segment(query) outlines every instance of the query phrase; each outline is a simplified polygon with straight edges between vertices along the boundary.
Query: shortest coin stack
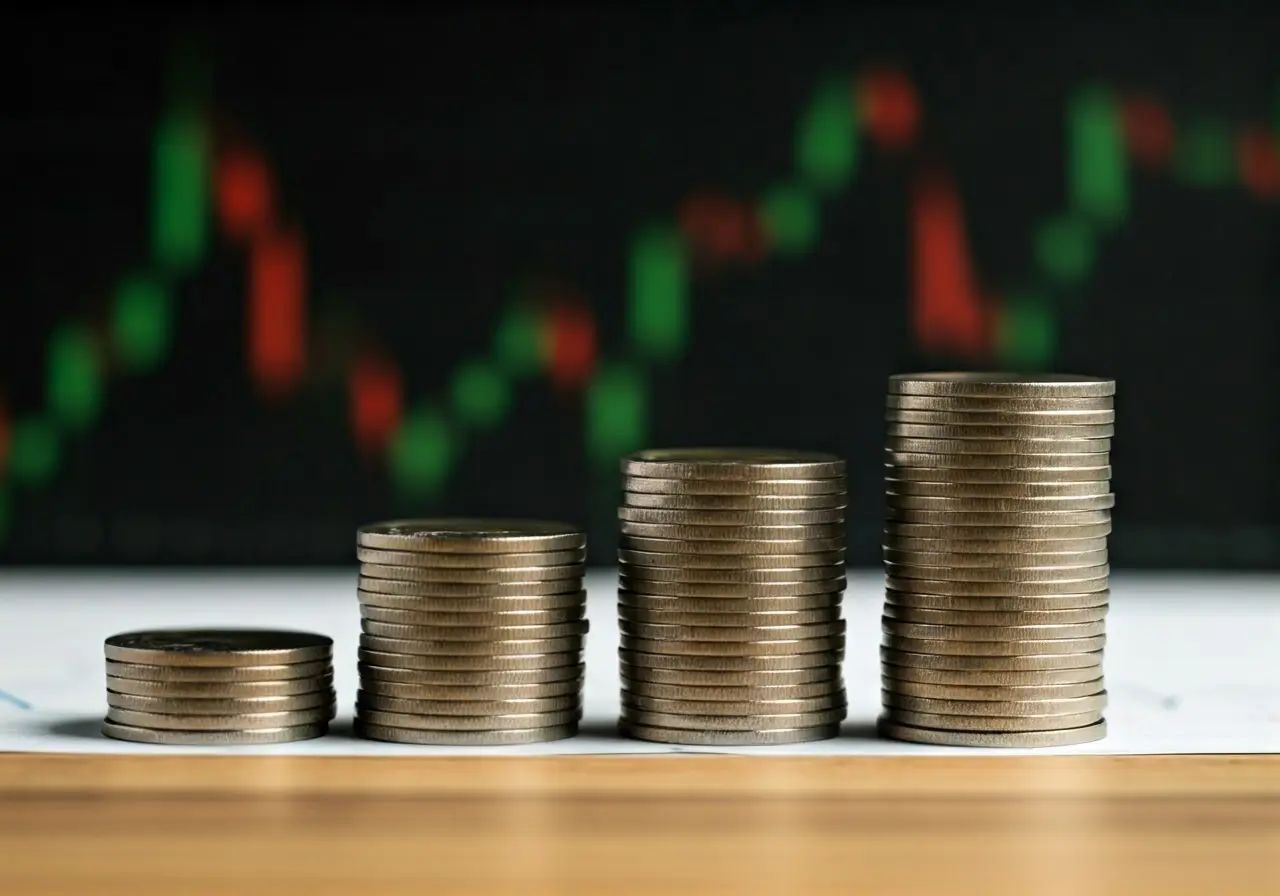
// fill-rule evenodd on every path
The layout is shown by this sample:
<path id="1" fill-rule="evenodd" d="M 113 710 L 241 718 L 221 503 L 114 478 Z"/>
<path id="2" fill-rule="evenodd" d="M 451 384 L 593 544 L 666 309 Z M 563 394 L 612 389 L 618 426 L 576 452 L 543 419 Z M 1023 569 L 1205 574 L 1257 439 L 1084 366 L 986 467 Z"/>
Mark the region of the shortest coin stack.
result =
<path id="1" fill-rule="evenodd" d="M 325 735 L 336 708 L 332 671 L 332 640 L 325 636 L 302 632 L 243 629 L 175 629 L 124 633 L 105 639 L 108 712 L 102 728 L 104 735 L 120 740 L 167 745 L 242 745 L 284 743 Z"/>
<path id="2" fill-rule="evenodd" d="M 356 706 L 356 733 L 368 739 L 426 745 L 501 745 L 552 741 L 575 735 L 582 715 L 583 650 L 586 631 L 584 582 L 585 534 L 565 524 L 518 520 L 442 519 L 398 521 L 361 527 L 356 551 L 361 564 L 358 595 L 362 619 L 358 670 L 360 685 Z"/>

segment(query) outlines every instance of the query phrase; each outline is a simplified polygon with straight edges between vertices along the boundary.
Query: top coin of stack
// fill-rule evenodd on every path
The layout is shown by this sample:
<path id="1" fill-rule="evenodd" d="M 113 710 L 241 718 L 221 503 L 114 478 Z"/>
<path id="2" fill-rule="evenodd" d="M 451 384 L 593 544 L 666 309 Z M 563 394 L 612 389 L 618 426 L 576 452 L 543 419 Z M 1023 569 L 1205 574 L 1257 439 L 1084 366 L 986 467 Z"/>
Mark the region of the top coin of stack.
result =
<path id="1" fill-rule="evenodd" d="M 359 530 L 357 552 L 361 564 L 358 594 L 362 619 L 355 731 L 366 738 L 405 743 L 448 745 L 494 745 L 550 741 L 575 735 L 582 712 L 583 650 L 586 631 L 584 582 L 585 534 L 565 524 L 523 520 L 439 519 L 401 521 L 365 526 Z"/>
<path id="2" fill-rule="evenodd" d="M 882 628 L 882 734 L 898 739 L 945 745 L 1030 747 L 1080 744 L 1105 737 L 1103 663 L 1109 575 L 1107 544 L 1114 497 L 1110 490 L 1109 449 L 1114 427 L 1114 381 L 1079 376 L 937 373 L 890 377 L 887 413 L 887 518 L 884 551 L 887 587 Z"/>
<path id="3" fill-rule="evenodd" d="M 121 740 L 167 745 L 240 745 L 290 742 L 324 735 L 335 712 L 332 667 L 332 640 L 325 636 L 301 632 L 237 629 L 187 629 L 123 633 L 105 640 L 108 714 L 102 726 L 104 735 Z"/>
<path id="4" fill-rule="evenodd" d="M 840 606 L 845 583 L 844 511 L 847 504 L 844 461 L 826 454 L 745 449 L 674 449 L 646 451 L 625 458 L 618 605 L 621 634 L 622 731 L 638 739 L 680 744 L 757 745 L 801 742 L 834 737 L 847 712 L 841 675 L 846 632 Z"/>

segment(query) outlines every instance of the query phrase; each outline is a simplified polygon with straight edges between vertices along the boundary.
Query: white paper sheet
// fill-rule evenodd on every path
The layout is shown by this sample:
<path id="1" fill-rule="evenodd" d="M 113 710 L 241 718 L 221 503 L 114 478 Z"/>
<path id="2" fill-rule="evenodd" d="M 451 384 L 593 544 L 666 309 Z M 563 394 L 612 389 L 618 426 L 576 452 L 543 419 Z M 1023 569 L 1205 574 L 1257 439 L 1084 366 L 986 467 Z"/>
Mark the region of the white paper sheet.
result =
<path id="1" fill-rule="evenodd" d="M 845 613 L 849 624 L 845 677 L 851 708 L 842 737 L 818 743 L 766 748 L 677 747 L 622 740 L 613 733 L 618 709 L 617 632 L 612 571 L 595 571 L 588 577 L 590 632 L 588 639 L 584 722 L 579 737 L 553 743 L 511 747 L 456 748 L 395 745 L 354 739 L 349 724 L 357 684 L 355 662 L 359 623 L 354 573 L 294 574 L 78 574 L 31 572 L 0 574 L 0 751 L 130 754 L 209 753 L 289 755 L 519 755 L 723 753 L 801 755 L 968 755 L 1024 753 L 1123 754 L 1280 752 L 1280 576 L 1145 575 L 1120 573 L 1114 577 L 1105 669 L 1109 697 L 1108 738 L 1078 747 L 1025 751 L 937 748 L 876 739 L 873 725 L 879 709 L 878 641 L 882 575 L 873 571 L 851 573 Z M 279 746 L 210 748 L 159 747 L 112 741 L 98 730 L 105 707 L 102 639 L 122 630 L 184 626 L 244 626 L 302 628 L 333 636 L 340 719 L 328 737 Z"/>

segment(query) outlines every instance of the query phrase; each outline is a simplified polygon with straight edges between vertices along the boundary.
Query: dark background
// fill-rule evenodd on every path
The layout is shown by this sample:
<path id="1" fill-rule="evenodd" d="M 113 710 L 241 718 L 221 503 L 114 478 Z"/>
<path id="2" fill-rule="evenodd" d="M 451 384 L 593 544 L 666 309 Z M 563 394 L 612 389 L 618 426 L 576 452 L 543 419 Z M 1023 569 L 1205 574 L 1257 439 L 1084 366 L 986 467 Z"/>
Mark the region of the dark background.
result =
<path id="1" fill-rule="evenodd" d="M 211 223 L 203 257 L 171 281 L 173 323 L 162 361 L 144 373 L 116 369 L 107 337 L 100 337 L 101 405 L 88 426 L 55 426 L 57 461 L 40 482 L 22 481 L 0 460 L 0 564 L 349 563 L 357 524 L 400 515 L 484 514 L 566 519 L 589 526 L 594 563 L 612 562 L 618 466 L 590 443 L 590 389 L 556 385 L 538 372 L 512 380 L 509 408 L 490 426 L 458 426 L 454 460 L 436 488 L 406 488 L 378 450 L 362 450 L 352 438 L 345 371 L 361 352 L 392 360 L 402 376 L 405 409 L 450 407 L 450 379 L 461 362 L 487 356 L 504 309 L 522 295 L 536 310 L 560 301 L 595 322 L 595 372 L 622 365 L 642 383 L 647 409 L 638 445 L 747 444 L 834 450 L 850 460 L 850 562 L 877 561 L 884 377 L 911 368 L 1041 367 L 1117 378 L 1114 563 L 1122 565 L 1280 568 L 1280 200 L 1258 196 L 1231 170 L 1215 183 L 1195 184 L 1169 170 L 1130 169 L 1128 215 L 1099 241 L 1086 279 L 1045 293 L 1058 323 L 1052 350 L 1036 357 L 925 351 L 912 326 L 910 198 L 919 171 L 943 170 L 959 190 L 976 280 L 995 304 L 1037 284 L 1036 232 L 1069 205 L 1066 108 L 1090 84 L 1117 98 L 1147 93 L 1169 111 L 1176 142 L 1197 126 L 1233 136 L 1249 125 L 1280 136 L 1280 18 L 1148 11 L 1024 14 L 759 5 L 693 13 L 674 6 L 465 6 L 413 12 L 319 4 L 288 14 L 243 10 L 178 20 L 140 6 L 108 18 L 85 7 L 23 14 L 2 41 L 21 68 L 0 143 L 7 211 L 0 224 L 0 400 L 9 439 L 23 421 L 48 419 L 49 336 L 71 320 L 101 335 L 121 278 L 152 265 L 153 135 L 169 109 L 196 109 L 218 139 L 235 134 L 270 164 L 280 217 L 306 236 L 309 352 L 306 381 L 283 399 L 256 390 L 246 354 L 246 252 Z M 806 253 L 700 267 L 690 291 L 688 344 L 668 358 L 645 357 L 626 329 L 628 249 L 641 226 L 671 224 L 691 190 L 714 191 L 750 208 L 769 187 L 794 179 L 796 125 L 821 85 L 874 70 L 899 71 L 916 89 L 924 125 L 910 150 L 893 150 L 860 133 L 856 168 L 847 188 L 822 199 L 817 238 Z"/>

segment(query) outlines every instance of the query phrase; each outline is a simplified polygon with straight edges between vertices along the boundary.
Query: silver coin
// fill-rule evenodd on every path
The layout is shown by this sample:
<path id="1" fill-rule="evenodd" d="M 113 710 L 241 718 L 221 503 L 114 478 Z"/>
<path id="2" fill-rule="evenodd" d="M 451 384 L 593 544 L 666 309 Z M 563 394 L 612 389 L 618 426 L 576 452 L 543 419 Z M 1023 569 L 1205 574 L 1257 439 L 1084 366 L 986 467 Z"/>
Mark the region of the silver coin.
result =
<path id="1" fill-rule="evenodd" d="M 312 679 L 332 673 L 332 660 L 327 658 L 323 660 L 296 663 L 241 666 L 174 666 L 126 663 L 108 660 L 105 665 L 107 677 L 172 684 L 184 682 L 201 684 L 269 682 Z"/>
<path id="2" fill-rule="evenodd" d="M 497 731 L 548 728 L 577 723 L 581 718 L 581 709 L 571 709 L 566 711 L 499 714 L 476 716 L 420 716 L 415 714 L 358 709 L 356 718 L 361 724 L 400 728 L 451 731 Z"/>
<path id="3" fill-rule="evenodd" d="M 1051 395 L 1023 396 L 960 396 L 930 396 L 895 394 L 891 393 L 886 396 L 886 407 L 890 412 L 897 410 L 964 412 L 1039 413 L 1082 413 L 1114 410 L 1114 396 L 1086 397 L 1067 397 Z"/>
<path id="4" fill-rule="evenodd" d="M 760 555 L 742 554 L 735 555 L 717 554 L 700 555 L 691 553 L 677 554 L 622 549 L 618 551 L 618 560 L 632 569 L 643 567 L 676 568 L 687 570 L 704 569 L 739 572 L 755 570 L 764 571 L 834 566 L 843 572 L 845 564 L 845 550 L 800 554 L 764 554 Z"/>
<path id="5" fill-rule="evenodd" d="M 516 584 L 533 581 L 581 581 L 585 571 L 584 564 L 531 567 L 502 567 L 494 569 L 470 569 L 397 566 L 363 563 L 359 570 L 362 579 L 377 579 L 406 582 L 436 582 L 458 584 Z"/>
<path id="6" fill-rule="evenodd" d="M 357 694 L 357 712 L 371 711 L 403 713 L 425 716 L 477 716 L 561 712 L 581 709 L 582 701 L 578 693 L 553 697 L 519 698 L 495 700 L 427 700 L 393 697 L 360 689 Z"/>
<path id="7" fill-rule="evenodd" d="M 629 663 L 624 657 L 619 664 L 620 674 L 624 686 L 632 689 L 660 685 L 717 689 L 748 688 L 753 690 L 775 687 L 819 686 L 829 689 L 843 688 L 842 674 L 839 662 L 817 665 L 805 668 L 782 668 L 759 670 L 704 671 L 696 669 L 653 668 Z"/>
<path id="8" fill-rule="evenodd" d="M 129 632 L 107 637 L 104 646 L 106 659 L 123 663 L 168 666 L 212 666 L 216 667 L 274 665 L 329 660 L 332 655 L 332 640 L 326 636 L 304 632 L 257 629 L 171 629 Z"/>
<path id="9" fill-rule="evenodd" d="M 641 594 L 620 589 L 617 594 L 618 606 L 660 611 L 676 611 L 694 613 L 749 613 L 775 611 L 796 612 L 817 610 L 842 606 L 843 591 L 815 594 L 774 597 L 721 598 L 699 598 L 675 596 Z"/>
<path id="10" fill-rule="evenodd" d="M 732 627 L 789 626 L 836 622 L 841 619 L 841 607 L 835 606 L 806 611 L 768 611 L 749 613 L 689 613 L 678 611 L 649 610 L 620 605 L 618 611 L 619 623 L 644 623 L 660 625 L 707 627 Z"/>
<path id="11" fill-rule="evenodd" d="M 636 637 L 624 633 L 619 636 L 620 649 L 647 654 L 660 654 L 686 656 L 737 657 L 758 658 L 810 653 L 818 655 L 845 650 L 845 638 L 843 634 L 824 637 L 797 639 L 726 641 L 658 640 Z"/>
<path id="12" fill-rule="evenodd" d="M 1115 424 L 1115 409 L 1007 411 L 998 410 L 996 403 L 989 403 L 990 409 L 974 410 L 955 410 L 890 407 L 886 409 L 885 422 L 928 424 L 957 426 L 982 425 L 1086 425 Z"/>
<path id="13" fill-rule="evenodd" d="M 845 461 L 832 455 L 815 452 L 745 448 L 648 449 L 625 457 L 620 465 L 624 476 L 681 479 L 771 480 L 780 479 L 788 480 L 845 477 Z"/>
<path id="14" fill-rule="evenodd" d="M 1078 668 L 1051 668 L 1035 670 L 1007 670 L 971 668 L 954 669 L 913 667 L 881 662 L 882 682 L 892 682 L 897 686 L 905 682 L 929 686 L 980 687 L 998 688 L 1072 686 L 1102 680 L 1101 663 Z"/>
<path id="15" fill-rule="evenodd" d="M 1094 465 L 1047 468 L 1030 467 L 1021 468 L 990 466 L 946 467 L 927 461 L 917 466 L 904 460 L 901 464 L 889 463 L 885 465 L 886 479 L 896 482 L 937 483 L 962 486 L 1038 484 L 1065 484 L 1087 482 L 1109 484 L 1112 474 L 1112 467 Z"/>
<path id="16" fill-rule="evenodd" d="M 230 699 L 243 698 L 282 697 L 331 691 L 333 678 L 331 674 L 308 678 L 260 681 L 256 682 L 209 682 L 140 680 L 110 676 L 106 678 L 107 690 L 120 694 L 173 699 L 212 698 Z"/>
<path id="17" fill-rule="evenodd" d="M 818 697 L 765 700 L 752 699 L 745 701 L 715 700 L 711 701 L 659 698 L 624 690 L 622 694 L 621 705 L 629 712 L 633 711 L 639 713 L 653 712 L 695 716 L 755 716 L 777 714 L 795 714 L 841 710 L 847 710 L 847 699 L 845 693 L 840 691 Z"/>
<path id="18" fill-rule="evenodd" d="M 884 616 L 896 621 L 937 625 L 984 626 L 1054 625 L 1088 623 L 1103 623 L 1108 613 L 1108 606 L 1079 609 L 1035 611 L 1029 610 L 1001 612 L 958 610 L 942 610 L 901 606 L 894 604 L 886 604 L 883 609 Z"/>
<path id="19" fill-rule="evenodd" d="M 624 523 L 671 526 L 765 527 L 842 525 L 845 517 L 844 508 L 797 510 L 765 509 L 755 510 L 682 510 L 644 508 L 623 505 L 617 509 L 618 519 Z"/>
<path id="20" fill-rule="evenodd" d="M 1105 691 L 1104 679 L 1100 677 L 1083 682 L 1051 685 L 1015 685 L 991 686 L 936 684 L 913 682 L 882 675 L 882 689 L 899 695 L 923 698 L 968 701 L 1003 701 L 1016 703 L 1040 700 L 1050 700 L 1097 695 Z"/>
<path id="21" fill-rule="evenodd" d="M 585 563 L 586 547 L 557 551 L 493 553 L 455 553 L 436 551 L 385 550 L 358 546 L 356 552 L 358 560 L 362 563 L 401 567 L 423 567 L 437 569 L 485 570 L 528 567 L 573 565 Z"/>
<path id="22" fill-rule="evenodd" d="M 642 741 L 683 745 L 714 746 L 769 746 L 800 743 L 831 739 L 839 735 L 839 723 L 806 728 L 776 729 L 761 731 L 718 731 L 699 729 L 682 729 L 623 722 L 618 729 L 623 736 Z"/>
<path id="23" fill-rule="evenodd" d="M 844 707 L 808 712 L 763 714 L 759 715 L 701 715 L 697 716 L 645 711 L 623 706 L 621 710 L 621 718 L 626 724 L 668 728 L 686 728 L 725 731 L 763 731 L 779 729 L 807 728 L 841 723 L 848 713 Z"/>
<path id="24" fill-rule="evenodd" d="M 362 608 L 371 606 L 425 613 L 445 612 L 450 613 L 478 612 L 483 613 L 501 613 L 526 610 L 548 610 L 585 607 L 586 591 L 539 595 L 522 595 L 463 597 L 431 597 L 419 595 L 400 595 L 358 590 L 357 598 Z"/>
<path id="25" fill-rule="evenodd" d="M 888 506 L 884 509 L 886 521 L 955 527 L 997 527 L 1001 526 L 1067 529 L 1096 524 L 1110 524 L 1111 510 L 1082 511 L 1054 510 L 1017 512 L 997 510 L 966 511 L 956 510 L 919 510 Z"/>
<path id="26" fill-rule="evenodd" d="M 502 701 L 557 698 L 571 695 L 580 698 L 584 684 L 580 677 L 562 681 L 525 684 L 511 684 L 480 686 L 426 683 L 399 683 L 376 679 L 361 679 L 361 689 L 366 693 L 399 699 L 465 703 L 471 701 Z"/>
<path id="27" fill-rule="evenodd" d="M 176 715 L 232 715 L 243 713 L 295 712 L 329 707 L 336 703 L 336 695 L 332 688 L 307 694 L 259 697 L 163 697 L 129 694 L 107 690 L 107 702 L 109 707 L 140 712 Z"/>
<path id="28" fill-rule="evenodd" d="M 964 700 L 949 698 L 920 697 L 882 690 L 882 701 L 884 706 L 896 712 L 900 710 L 948 715 L 965 715 L 1015 717 L 1036 717 L 1087 712 L 1100 712 L 1107 707 L 1107 695 L 1105 691 L 1092 695 L 1064 698 L 1016 701 L 1008 700 Z"/>
<path id="29" fill-rule="evenodd" d="M 578 722 L 541 728 L 532 728 L 491 731 L 480 731 L 412 729 L 373 724 L 356 719 L 353 733 L 362 738 L 387 742 L 417 745 L 454 746 L 497 746 L 546 742 L 573 737 L 578 733 Z"/>
<path id="30" fill-rule="evenodd" d="M 1064 441 L 1103 439 L 1109 439 L 1114 436 L 1114 423 L 1098 424 L 1055 424 L 1051 422 L 1034 423 L 958 424 L 902 422 L 886 422 L 885 431 L 889 437 L 956 440 L 968 439 L 1030 441 L 1039 444 L 1050 443 L 1056 446 Z"/>
<path id="31" fill-rule="evenodd" d="M 1108 463 L 1112 439 L 1104 438 L 1073 440 L 1062 439 L 1043 441 L 1009 438 L 926 438 L 888 435 L 885 439 L 885 447 L 894 462 L 903 463 L 892 454 L 918 454 L 968 457 L 972 455 L 997 455 L 1005 457 L 1016 457 L 1024 463 L 1033 459 L 1039 460 L 1039 466 L 1064 466 L 1063 458 L 1089 458 L 1088 462 L 1076 462 L 1082 465 L 1094 466 Z"/>
<path id="32" fill-rule="evenodd" d="M 620 520 L 619 527 L 622 534 L 627 536 L 647 539 L 654 538 L 683 541 L 723 540 L 738 543 L 755 540 L 781 540 L 785 541 L 810 540 L 816 543 L 814 550 L 826 550 L 843 547 L 843 524 L 791 525 L 689 525 L 645 523 Z"/>
<path id="33" fill-rule="evenodd" d="M 959 595 L 934 595 L 892 591 L 886 591 L 885 605 L 923 609 L 956 611 L 999 612 L 1019 612 L 1028 611 L 1041 612 L 1095 608 L 1106 608 L 1109 604 L 1109 590 L 1075 595 L 1054 595 L 978 597 Z"/>
<path id="34" fill-rule="evenodd" d="M 1109 510 L 1115 506 L 1115 495 L 1109 492 L 1102 495 L 1029 497 L 976 497 L 903 495 L 891 492 L 886 495 L 887 505 L 892 509 L 902 511 L 913 510 L 946 512 L 1011 514 L 1018 518 L 1025 514 L 1040 514 L 1048 512 L 1061 512 L 1075 514 L 1092 511 Z"/>
<path id="35" fill-rule="evenodd" d="M 581 637 L 589 631 L 589 623 L 585 620 L 547 625 L 532 625 L 430 626 L 404 625 L 367 619 L 361 619 L 361 630 L 366 634 L 379 637 L 412 640 L 445 641 L 538 641 L 571 637 Z"/>
<path id="36" fill-rule="evenodd" d="M 927 653 L 881 645 L 880 652 L 882 663 L 918 669 L 987 672 L 1001 672 L 1082 669 L 1096 670 L 1102 667 L 1103 652 L 1099 650 L 1077 653 L 1005 655 L 974 655 Z M 931 646 L 936 642 L 923 642 Z"/>
<path id="37" fill-rule="evenodd" d="M 1048 454 L 1027 452 L 1017 443 L 1003 441 L 994 445 L 983 443 L 984 452 L 970 452 L 962 441 L 916 440 L 895 440 L 895 444 L 885 448 L 886 476 L 890 478 L 908 478 L 913 470 L 945 471 L 949 477 L 953 474 L 968 474 L 972 471 L 997 471 L 1025 475 L 1052 480 L 1078 476 L 1090 479 L 1110 478 L 1109 448 L 1089 453 L 1062 453 Z"/>
<path id="38" fill-rule="evenodd" d="M 624 476 L 623 487 L 627 493 L 636 494 L 699 496 L 757 496 L 796 497 L 830 495 L 839 495 L 846 492 L 847 483 L 845 477 L 833 477 L 809 479 L 736 480 L 720 479 L 703 479 L 690 477 L 676 478 L 660 478 L 633 476 Z"/>
<path id="39" fill-rule="evenodd" d="M 829 554 L 836 551 L 843 552 L 846 548 L 844 534 L 838 532 L 823 538 L 798 537 L 794 535 L 775 537 L 751 537 L 743 536 L 733 539 L 690 539 L 686 537 L 629 535 L 623 532 L 620 538 L 620 549 L 656 553 L 678 555 L 680 560 L 667 565 L 683 565 L 686 556 L 702 557 L 710 560 L 721 555 L 730 558 L 737 564 L 739 557 L 756 558 L 797 554 Z"/>
<path id="40" fill-rule="evenodd" d="M 775 569 L 722 569 L 674 567 L 636 566 L 623 562 L 620 566 L 620 573 L 630 580 L 650 582 L 676 582 L 700 585 L 719 584 L 745 585 L 766 584 L 789 584 L 837 579 L 843 579 L 845 575 L 845 565 L 815 566 Z"/>
<path id="41" fill-rule="evenodd" d="M 104 736 L 117 740 L 158 745 L 179 746 L 242 746 L 293 742 L 321 737 L 328 732 L 328 721 L 287 727 L 246 730 L 212 730 L 190 731 L 148 728 L 118 723 L 110 719 L 105 719 L 101 729 Z"/>
<path id="42" fill-rule="evenodd" d="M 509 582 L 493 584 L 430 582 L 406 582 L 360 576 L 358 586 L 361 591 L 413 597 L 436 598 L 496 598 L 581 593 L 583 583 L 577 578 L 543 581 Z"/>
<path id="43" fill-rule="evenodd" d="M 895 395 L 994 398 L 999 399 L 1088 398 L 1106 398 L 1116 395 L 1115 380 L 1067 374 L 1024 374 L 997 372 L 966 372 L 932 372 L 896 374 L 889 377 L 888 393 Z"/>
<path id="44" fill-rule="evenodd" d="M 886 546 L 883 551 L 884 563 L 899 566 L 935 567 L 970 570 L 1068 570 L 1105 565 L 1108 561 L 1107 549 L 1050 554 L 987 553 L 932 552 L 897 548 Z"/>
<path id="45" fill-rule="evenodd" d="M 758 625 L 749 627 L 672 625 L 637 622 L 619 619 L 619 633 L 628 637 L 661 641 L 743 641 L 760 642 L 785 641 L 790 642 L 805 641 L 817 638 L 828 638 L 845 635 L 846 630 L 844 620 L 803 625 L 788 625 L 774 626 Z"/>
<path id="46" fill-rule="evenodd" d="M 356 665 L 363 687 L 375 689 L 394 683 L 406 686 L 471 688 L 478 689 L 494 687 L 558 686 L 566 682 L 580 687 L 586 667 L 575 659 L 571 664 L 506 670 L 464 669 L 445 670 L 437 668 L 416 668 L 412 666 L 390 667 L 361 662 Z M 409 657 L 410 662 L 422 658 Z"/>
<path id="47" fill-rule="evenodd" d="M 367 665 L 388 668 L 419 670 L 435 673 L 483 672 L 492 673 L 505 673 L 566 667 L 577 667 L 583 660 L 582 649 L 520 655 L 431 655 L 388 652 L 360 647 L 358 651 L 358 659 Z"/>
<path id="48" fill-rule="evenodd" d="M 1077 728 L 1028 732 L 984 732 L 939 730 L 904 724 L 883 718 L 878 723 L 878 731 L 885 737 L 898 740 L 935 745 L 974 747 L 1036 748 L 1077 745 L 1101 740 L 1106 736 L 1107 728 L 1105 720 L 1098 720 L 1092 724 Z"/>
<path id="49" fill-rule="evenodd" d="M 989 526 L 983 525 L 926 524 L 895 521 L 886 521 L 884 534 L 890 539 L 927 539 L 954 543 L 965 542 L 974 544 L 971 550 L 979 550 L 979 543 L 996 543 L 1001 546 L 1016 541 L 1041 543 L 1059 550 L 1075 549 L 1081 547 L 1081 541 L 1101 539 L 1110 534 L 1112 526 L 1111 522 L 1076 525 L 1027 526 L 1010 524 Z"/>
<path id="50" fill-rule="evenodd" d="M 781 496 L 768 494 L 752 495 L 680 495 L 656 494 L 626 491 L 623 496 L 623 502 L 626 507 L 652 510 L 732 512 L 838 510 L 842 513 L 847 504 L 847 496 L 843 493 L 816 495 Z"/>
<path id="51" fill-rule="evenodd" d="M 895 497 L 929 497 L 967 500 L 983 498 L 1044 500 L 1059 498 L 1077 498 L 1111 495 L 1110 482 L 1093 480 L 1069 482 L 1025 482 L 1012 484 L 923 481 L 903 479 L 886 478 L 885 486 L 887 494 Z"/>
<path id="52" fill-rule="evenodd" d="M 626 574 L 619 574 L 618 585 L 621 590 L 659 596 L 699 598 L 721 598 L 738 599 L 764 597 L 785 597 L 843 592 L 847 578 L 842 574 L 837 577 L 808 581 L 781 583 L 758 583 L 754 584 L 663 582 L 636 578 Z"/>
<path id="53" fill-rule="evenodd" d="M 908 653 L 992 657 L 1032 657 L 1046 655 L 1083 655 L 1103 650 L 1106 640 L 1105 635 L 1077 638 L 1022 640 L 976 641 L 917 638 L 884 633 L 881 642 L 883 646 Z"/>
<path id="54" fill-rule="evenodd" d="M 486 612 L 426 612 L 388 608 L 369 605 L 361 605 L 361 615 L 364 619 L 403 625 L 472 628 L 499 626 L 552 625 L 582 620 L 585 613 L 585 603 L 574 606 L 540 610 L 518 610 Z"/>
<path id="55" fill-rule="evenodd" d="M 249 713 L 239 712 L 232 715 L 201 715 L 145 712 L 109 707 L 106 720 L 119 724 L 143 728 L 188 731 L 249 731 L 259 729 L 271 729 L 288 728 L 326 723 L 333 718 L 333 712 L 329 705 L 305 710 Z"/>
<path id="56" fill-rule="evenodd" d="M 1008 731 L 1038 731 L 1077 728 L 1098 722 L 1102 719 L 1101 713 L 1097 711 L 1038 716 L 946 715 L 905 710 L 887 707 L 882 718 L 898 723 L 941 730 L 960 730 L 985 732 Z"/>
<path id="57" fill-rule="evenodd" d="M 1104 621 L 1061 624 L 1036 624 L 987 626 L 968 624 L 940 624 L 907 622 L 889 617 L 882 617 L 882 631 L 899 637 L 967 641 L 972 642 L 1045 640 L 1091 638 L 1104 635 L 1106 628 Z"/>
<path id="58" fill-rule="evenodd" d="M 1103 564 L 1086 567 L 1014 568 L 979 567 L 942 567 L 904 564 L 886 561 L 884 565 L 887 576 L 902 579 L 944 580 L 949 582 L 1006 583 L 1020 585 L 1025 583 L 1052 584 L 1065 586 L 1057 590 L 1073 590 L 1068 585 L 1081 581 L 1091 582 L 1110 575 L 1109 565 Z"/>
<path id="59" fill-rule="evenodd" d="M 436 519 L 399 520 L 362 526 L 358 529 L 357 538 L 359 546 L 388 550 L 455 553 L 530 553 L 575 550 L 585 547 L 585 534 L 576 527 L 556 522 L 511 519 L 445 518 Z"/>
<path id="60" fill-rule="evenodd" d="M 844 690 L 839 679 L 801 684 L 763 685 L 754 686 L 732 685 L 700 685 L 668 684 L 638 680 L 627 680 L 623 682 L 622 701 L 635 703 L 635 698 L 642 697 L 697 703 L 739 702 L 769 704 L 776 701 L 801 700 L 832 697 L 837 694 L 844 700 Z"/>
<path id="61" fill-rule="evenodd" d="M 464 641 L 413 639 L 403 639 L 361 634 L 360 647 L 366 650 L 393 654 L 430 656 L 435 658 L 471 656 L 502 657 L 507 656 L 546 655 L 582 650 L 583 636 L 572 636 L 556 638 L 491 641 Z"/>
<path id="62" fill-rule="evenodd" d="M 843 657 L 843 650 L 787 655 L 725 656 L 721 655 L 690 655 L 647 653 L 633 650 L 619 649 L 620 667 L 626 674 L 635 674 L 627 670 L 634 668 L 709 673 L 713 672 L 724 673 L 788 672 L 821 667 L 826 671 L 841 664 Z"/>
<path id="63" fill-rule="evenodd" d="M 1024 597 L 1059 594 L 1081 594 L 1109 590 L 1109 577 L 1104 575 L 1095 578 L 1074 580 L 1069 582 L 981 582 L 965 581 L 955 582 L 930 579 L 886 577 L 886 590 L 909 593 L 951 595 L 970 597 L 996 597 L 1001 596 Z"/>

